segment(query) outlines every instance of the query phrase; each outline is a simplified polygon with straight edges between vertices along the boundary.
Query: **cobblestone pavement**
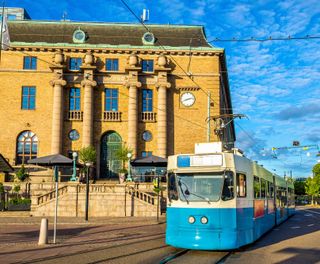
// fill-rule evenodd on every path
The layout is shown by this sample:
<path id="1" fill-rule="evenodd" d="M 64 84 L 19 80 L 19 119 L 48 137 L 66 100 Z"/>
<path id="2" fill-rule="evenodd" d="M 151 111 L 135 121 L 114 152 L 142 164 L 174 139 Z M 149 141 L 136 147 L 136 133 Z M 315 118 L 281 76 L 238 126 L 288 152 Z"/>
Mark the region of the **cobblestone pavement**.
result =
<path id="1" fill-rule="evenodd" d="M 88 223 L 82 218 L 58 218 L 57 244 L 52 244 L 53 218 L 49 218 L 49 244 L 41 247 L 37 245 L 40 225 L 41 217 L 2 217 L 0 212 L 0 263 L 57 263 L 61 264 L 84 263 L 110 263 L 119 264 L 123 263 L 130 264 L 140 263 L 147 264 L 159 263 L 161 259 L 180 250 L 165 245 L 165 218 L 161 218 L 159 223 L 155 218 L 118 217 L 98 218 L 90 218 Z M 257 264 L 272 263 L 285 264 L 289 263 L 320 264 L 320 209 L 300 207 L 297 211 L 296 215 L 267 234 L 253 244 L 236 251 L 227 258 L 224 263 L 229 264 L 240 263 Z M 196 251 L 191 256 L 201 256 L 196 260 L 186 255 L 173 261 L 174 263 L 193 264 L 212 263 L 215 253 Z"/>

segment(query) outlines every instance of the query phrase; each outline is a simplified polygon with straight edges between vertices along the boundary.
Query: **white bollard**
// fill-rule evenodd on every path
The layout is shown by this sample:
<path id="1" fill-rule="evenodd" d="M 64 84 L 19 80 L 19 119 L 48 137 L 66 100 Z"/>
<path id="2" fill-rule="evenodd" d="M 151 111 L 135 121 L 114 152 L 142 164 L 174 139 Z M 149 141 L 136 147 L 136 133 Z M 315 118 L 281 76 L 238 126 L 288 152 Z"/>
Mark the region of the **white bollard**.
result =
<path id="1" fill-rule="evenodd" d="M 39 238 L 38 245 L 44 245 L 48 244 L 48 219 L 44 218 L 41 220 L 41 224 Z"/>

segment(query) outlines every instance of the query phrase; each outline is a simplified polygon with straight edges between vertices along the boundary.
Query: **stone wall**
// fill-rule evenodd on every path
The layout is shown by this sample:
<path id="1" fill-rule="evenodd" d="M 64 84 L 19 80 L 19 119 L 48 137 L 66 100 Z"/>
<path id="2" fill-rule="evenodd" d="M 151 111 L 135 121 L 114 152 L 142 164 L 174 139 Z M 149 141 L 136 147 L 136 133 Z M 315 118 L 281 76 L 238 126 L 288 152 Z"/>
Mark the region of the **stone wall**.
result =
<path id="1" fill-rule="evenodd" d="M 123 216 L 157 216 L 157 196 L 152 196 L 147 192 L 140 191 L 138 195 L 129 193 L 129 188 L 135 185 L 116 184 L 118 185 L 104 184 L 90 184 L 89 191 L 89 217 L 101 217 L 112 216 L 116 217 Z M 59 188 L 58 209 L 58 216 L 77 217 L 85 216 L 86 192 L 86 185 L 69 183 L 66 185 Z M 53 216 L 55 211 L 55 198 L 54 191 L 53 191 L 41 196 L 37 195 L 32 196 L 32 201 L 31 214 L 34 216 Z M 142 194 L 148 198 L 144 200 L 137 197 Z"/>

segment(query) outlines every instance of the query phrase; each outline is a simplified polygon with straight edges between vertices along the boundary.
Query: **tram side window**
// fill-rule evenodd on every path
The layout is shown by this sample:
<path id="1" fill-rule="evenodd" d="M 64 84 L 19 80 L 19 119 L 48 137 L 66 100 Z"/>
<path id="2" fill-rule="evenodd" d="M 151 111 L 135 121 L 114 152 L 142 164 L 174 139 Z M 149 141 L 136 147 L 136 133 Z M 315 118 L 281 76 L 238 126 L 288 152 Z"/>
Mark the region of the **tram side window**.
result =
<path id="1" fill-rule="evenodd" d="M 280 188 L 282 187 L 277 187 L 276 194 L 276 199 L 277 207 L 282 207 L 281 198 L 281 192 Z"/>
<path id="2" fill-rule="evenodd" d="M 168 195 L 169 201 L 174 200 L 178 200 L 178 195 L 176 183 L 176 178 L 174 173 L 169 173 L 168 176 Z"/>
<path id="3" fill-rule="evenodd" d="M 285 206 L 287 206 L 287 193 L 286 188 L 280 188 L 282 189 L 281 196 L 282 204 Z"/>
<path id="4" fill-rule="evenodd" d="M 256 198 L 256 199 L 260 198 L 260 181 L 259 177 L 255 176 L 254 177 L 254 198 Z"/>
<path id="5" fill-rule="evenodd" d="M 269 181 L 269 194 L 268 198 L 274 198 L 274 187 L 273 183 L 270 183 Z"/>
<path id="6" fill-rule="evenodd" d="M 261 180 L 261 198 L 265 198 L 266 196 L 266 180 L 262 179 Z"/>
<path id="7" fill-rule="evenodd" d="M 228 170 L 225 174 L 224 184 L 223 187 L 222 196 L 222 200 L 226 201 L 234 198 L 234 185 L 233 172 L 229 171 Z"/>
<path id="8" fill-rule="evenodd" d="M 237 197 L 246 197 L 247 193 L 246 186 L 246 175 L 239 173 L 236 174 L 237 179 L 236 177 L 237 185 Z"/>

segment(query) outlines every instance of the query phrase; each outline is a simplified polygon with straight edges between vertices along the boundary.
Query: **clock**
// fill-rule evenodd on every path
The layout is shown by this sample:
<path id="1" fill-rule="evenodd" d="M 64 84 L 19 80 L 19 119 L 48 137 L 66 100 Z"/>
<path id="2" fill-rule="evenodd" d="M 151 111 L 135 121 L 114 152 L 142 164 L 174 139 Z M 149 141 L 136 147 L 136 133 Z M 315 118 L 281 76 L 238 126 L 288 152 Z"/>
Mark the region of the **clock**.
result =
<path id="1" fill-rule="evenodd" d="M 146 32 L 143 36 L 142 38 L 143 44 L 149 45 L 153 45 L 155 41 L 155 39 L 154 35 L 150 32 Z"/>
<path id="2" fill-rule="evenodd" d="M 75 31 L 74 30 L 73 37 L 73 42 L 76 43 L 84 43 L 86 38 L 86 33 L 80 29 L 79 29 Z"/>
<path id="3" fill-rule="evenodd" d="M 190 92 L 186 92 L 182 94 L 181 94 L 180 98 L 180 102 L 185 106 L 188 107 L 192 106 L 195 102 L 195 96 Z"/>

